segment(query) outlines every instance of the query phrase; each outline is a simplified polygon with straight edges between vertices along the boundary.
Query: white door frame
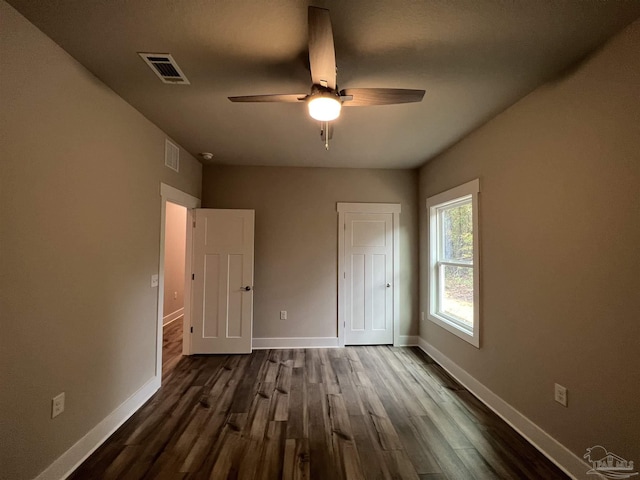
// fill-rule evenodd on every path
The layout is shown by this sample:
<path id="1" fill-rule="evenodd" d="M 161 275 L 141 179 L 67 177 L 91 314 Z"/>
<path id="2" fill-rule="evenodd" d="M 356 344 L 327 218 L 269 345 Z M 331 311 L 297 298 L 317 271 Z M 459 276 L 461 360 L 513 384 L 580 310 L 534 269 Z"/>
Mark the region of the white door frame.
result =
<path id="1" fill-rule="evenodd" d="M 337 205 L 338 217 L 338 271 L 338 342 L 341 347 L 345 347 L 345 324 L 346 320 L 345 303 L 346 290 L 345 273 L 345 243 L 346 213 L 387 213 L 392 214 L 393 220 L 393 281 L 392 285 L 393 293 L 393 345 L 398 346 L 400 341 L 399 318 L 399 218 L 401 210 L 401 204 L 372 203 L 338 203 Z"/>
<path id="2" fill-rule="evenodd" d="M 192 223 L 192 209 L 200 207 L 201 200 L 166 184 L 160 183 L 161 205 L 161 224 L 159 270 L 158 298 L 157 313 L 156 370 L 154 375 L 161 382 L 162 368 L 163 317 L 164 299 L 164 263 L 165 249 L 166 205 L 167 201 L 186 207 L 187 211 L 185 261 L 184 313 L 183 328 L 183 354 L 190 355 L 190 337 L 187 333 L 190 325 L 191 297 L 191 284 L 190 280 L 191 264 L 191 247 L 192 228 L 188 228 Z"/>

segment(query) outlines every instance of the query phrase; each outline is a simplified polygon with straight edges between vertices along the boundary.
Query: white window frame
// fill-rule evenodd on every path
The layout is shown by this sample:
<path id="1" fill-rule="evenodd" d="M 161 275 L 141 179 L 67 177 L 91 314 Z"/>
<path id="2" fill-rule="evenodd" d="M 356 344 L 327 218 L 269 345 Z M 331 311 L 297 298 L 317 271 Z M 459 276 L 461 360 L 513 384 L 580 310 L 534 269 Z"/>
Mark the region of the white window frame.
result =
<path id="1" fill-rule="evenodd" d="M 427 316 L 429 320 L 480 349 L 480 308 L 479 281 L 480 275 L 478 204 L 478 196 L 480 189 L 479 178 L 428 198 L 426 202 L 429 229 L 428 288 L 428 303 Z M 438 230 L 437 209 L 471 199 L 473 230 L 473 313 L 474 317 L 473 326 L 471 330 L 465 328 L 453 319 L 438 313 L 439 266 L 444 263 L 438 261 L 438 237 L 440 233 Z M 447 265 L 455 265 L 456 262 L 446 262 Z"/>

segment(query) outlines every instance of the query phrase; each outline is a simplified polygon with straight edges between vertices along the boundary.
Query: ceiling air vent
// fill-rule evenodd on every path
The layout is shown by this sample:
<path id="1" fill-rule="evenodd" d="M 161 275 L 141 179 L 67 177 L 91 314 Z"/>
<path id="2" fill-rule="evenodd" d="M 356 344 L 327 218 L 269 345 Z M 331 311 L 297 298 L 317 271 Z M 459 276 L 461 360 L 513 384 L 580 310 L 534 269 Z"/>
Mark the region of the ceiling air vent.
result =
<path id="1" fill-rule="evenodd" d="M 170 54 L 148 53 L 139 53 L 140 57 L 145 61 L 154 72 L 161 80 L 162 82 L 170 84 L 190 84 L 190 83 L 173 58 Z"/>
<path id="2" fill-rule="evenodd" d="M 165 166 L 179 173 L 179 148 L 168 140 L 165 140 Z"/>

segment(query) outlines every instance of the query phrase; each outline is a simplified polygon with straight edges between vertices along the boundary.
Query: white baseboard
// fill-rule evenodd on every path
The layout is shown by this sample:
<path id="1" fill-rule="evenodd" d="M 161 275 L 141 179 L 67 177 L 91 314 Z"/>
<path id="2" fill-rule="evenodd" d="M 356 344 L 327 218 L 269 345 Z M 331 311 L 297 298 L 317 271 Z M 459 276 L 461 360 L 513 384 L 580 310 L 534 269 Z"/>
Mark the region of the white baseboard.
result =
<path id="1" fill-rule="evenodd" d="M 165 326 L 176 320 L 182 316 L 183 316 L 184 312 L 184 307 L 181 308 L 163 317 L 163 326 Z"/>
<path id="2" fill-rule="evenodd" d="M 403 346 L 418 346 L 419 336 L 413 335 L 401 335 L 398 337 L 398 341 L 393 345 L 398 347 Z"/>
<path id="3" fill-rule="evenodd" d="M 556 440 L 500 397 L 494 393 L 437 349 L 420 337 L 418 346 L 489 408 L 520 434 L 551 461 L 573 479 L 583 479 L 590 476 L 585 473 L 592 467 Z"/>
<path id="4" fill-rule="evenodd" d="M 337 337 L 285 337 L 281 338 L 252 338 L 252 348 L 257 350 L 262 349 L 286 349 L 309 348 L 335 348 L 340 347 Z M 399 336 L 398 341 L 394 346 L 418 346 L 418 336 Z"/>
<path id="5" fill-rule="evenodd" d="M 60 480 L 66 478 L 114 432 L 152 396 L 160 387 L 160 377 L 154 377 L 112 412 L 35 478 L 35 480 Z"/>
<path id="6" fill-rule="evenodd" d="M 252 338 L 252 349 L 288 349 L 311 348 L 332 348 L 339 347 L 338 337 L 287 337 L 283 338 Z"/>

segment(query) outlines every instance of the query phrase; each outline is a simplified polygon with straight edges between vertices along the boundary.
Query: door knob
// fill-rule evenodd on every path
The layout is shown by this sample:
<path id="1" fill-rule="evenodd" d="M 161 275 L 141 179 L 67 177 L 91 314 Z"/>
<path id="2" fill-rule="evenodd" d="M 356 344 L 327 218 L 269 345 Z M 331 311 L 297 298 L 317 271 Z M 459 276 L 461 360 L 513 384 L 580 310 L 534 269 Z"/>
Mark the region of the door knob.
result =
<path id="1" fill-rule="evenodd" d="M 391 285 L 392 284 L 388 283 L 386 285 L 387 288 L 391 287 Z"/>
<path id="2" fill-rule="evenodd" d="M 245 286 L 244 289 L 246 291 L 251 291 L 252 289 L 252 287 L 250 286 Z"/>

